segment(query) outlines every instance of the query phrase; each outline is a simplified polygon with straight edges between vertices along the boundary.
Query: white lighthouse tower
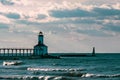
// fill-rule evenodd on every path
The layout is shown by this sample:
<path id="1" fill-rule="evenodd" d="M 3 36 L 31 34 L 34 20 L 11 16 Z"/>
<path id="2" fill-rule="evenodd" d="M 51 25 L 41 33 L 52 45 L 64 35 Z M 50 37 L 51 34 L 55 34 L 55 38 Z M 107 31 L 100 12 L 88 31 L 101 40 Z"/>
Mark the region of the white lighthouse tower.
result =
<path id="1" fill-rule="evenodd" d="M 48 54 L 48 48 L 44 43 L 44 36 L 42 32 L 39 32 L 38 39 L 38 44 L 34 46 L 34 55 L 39 56 L 37 55 L 43 56 Z"/>

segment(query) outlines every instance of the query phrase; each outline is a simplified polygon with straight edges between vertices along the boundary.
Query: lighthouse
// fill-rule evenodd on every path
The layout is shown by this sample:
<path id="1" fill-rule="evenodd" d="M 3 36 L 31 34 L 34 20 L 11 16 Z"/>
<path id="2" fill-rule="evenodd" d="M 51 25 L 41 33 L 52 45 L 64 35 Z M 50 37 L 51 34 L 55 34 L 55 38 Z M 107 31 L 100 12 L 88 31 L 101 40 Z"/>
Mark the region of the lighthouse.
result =
<path id="1" fill-rule="evenodd" d="M 38 37 L 38 44 L 34 46 L 34 50 L 33 54 L 36 56 L 43 56 L 48 54 L 48 48 L 44 43 L 44 36 L 42 32 L 40 30 Z"/>
<path id="2" fill-rule="evenodd" d="M 95 47 L 93 47 L 92 56 L 95 56 Z"/>

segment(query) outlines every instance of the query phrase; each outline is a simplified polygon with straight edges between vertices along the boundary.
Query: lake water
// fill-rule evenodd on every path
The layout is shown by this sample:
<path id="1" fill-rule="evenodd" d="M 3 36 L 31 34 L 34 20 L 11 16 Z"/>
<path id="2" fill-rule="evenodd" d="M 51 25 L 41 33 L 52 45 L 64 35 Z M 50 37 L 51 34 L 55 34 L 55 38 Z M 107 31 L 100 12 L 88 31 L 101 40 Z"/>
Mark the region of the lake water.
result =
<path id="1" fill-rule="evenodd" d="M 39 59 L 25 60 L 21 60 L 24 64 L 19 65 L 3 66 L 3 61 L 9 61 L 7 60 L 0 60 L 0 80 L 120 80 L 120 54 L 98 54 L 94 57 L 61 57 L 61 59 Z"/>

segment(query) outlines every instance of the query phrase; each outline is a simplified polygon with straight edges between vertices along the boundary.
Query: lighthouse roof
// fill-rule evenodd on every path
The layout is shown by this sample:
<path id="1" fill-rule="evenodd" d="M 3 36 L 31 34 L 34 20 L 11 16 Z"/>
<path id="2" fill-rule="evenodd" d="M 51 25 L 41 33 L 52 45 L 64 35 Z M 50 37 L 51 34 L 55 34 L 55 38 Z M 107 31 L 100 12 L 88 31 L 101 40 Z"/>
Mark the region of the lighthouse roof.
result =
<path id="1" fill-rule="evenodd" d="M 33 47 L 44 47 L 42 46 L 48 47 L 44 44 L 38 44 Z"/>
<path id="2" fill-rule="evenodd" d="M 43 35 L 43 34 L 40 30 L 39 35 Z"/>

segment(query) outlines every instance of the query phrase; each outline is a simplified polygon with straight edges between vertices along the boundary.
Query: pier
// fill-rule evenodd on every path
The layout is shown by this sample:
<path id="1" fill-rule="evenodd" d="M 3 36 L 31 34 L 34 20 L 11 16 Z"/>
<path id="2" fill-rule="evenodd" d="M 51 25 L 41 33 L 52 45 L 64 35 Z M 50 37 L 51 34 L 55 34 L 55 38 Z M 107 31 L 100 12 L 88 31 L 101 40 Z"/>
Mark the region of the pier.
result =
<path id="1" fill-rule="evenodd" d="M 0 48 L 0 60 L 13 60 L 26 59 L 34 59 L 47 58 L 57 59 L 61 58 L 57 56 L 52 56 L 47 54 L 43 55 L 45 54 L 37 54 L 35 53 L 42 52 L 41 50 L 43 49 L 39 49 L 25 48 Z"/>
<path id="2" fill-rule="evenodd" d="M 0 48 L 0 56 L 28 56 L 35 55 L 33 53 L 34 49 L 28 48 Z M 38 51 L 37 49 L 36 51 Z"/>
<path id="3" fill-rule="evenodd" d="M 35 53 L 42 51 L 40 50 L 42 49 L 38 49 L 26 48 L 0 48 L 0 59 L 5 60 L 13 60 L 26 59 L 34 59 L 43 58 L 47 56 L 48 58 L 48 55 L 38 54 Z"/>

